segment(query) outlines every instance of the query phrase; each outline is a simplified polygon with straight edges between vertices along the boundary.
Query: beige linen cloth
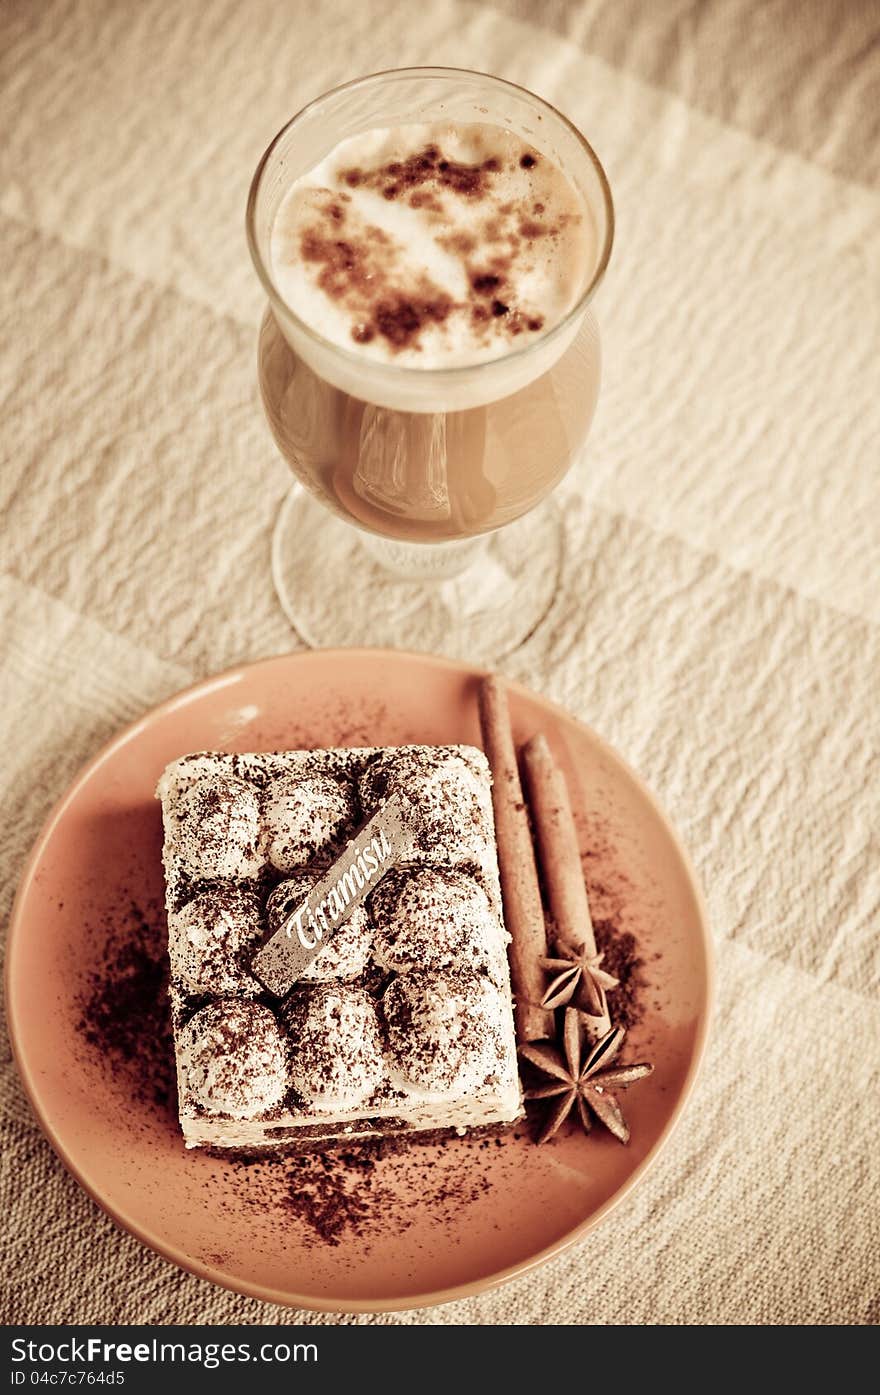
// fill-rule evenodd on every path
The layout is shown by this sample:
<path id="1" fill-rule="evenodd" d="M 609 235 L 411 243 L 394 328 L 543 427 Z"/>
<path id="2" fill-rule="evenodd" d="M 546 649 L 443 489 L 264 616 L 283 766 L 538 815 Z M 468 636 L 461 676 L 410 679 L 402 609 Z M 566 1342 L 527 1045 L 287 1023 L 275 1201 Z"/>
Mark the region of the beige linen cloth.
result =
<path id="1" fill-rule="evenodd" d="M 426 61 L 490 69 L 555 101 L 588 133 L 608 168 L 619 212 L 612 268 L 598 301 L 606 360 L 601 407 L 583 464 L 569 483 L 569 557 L 550 623 L 503 667 L 567 706 L 614 742 L 659 794 L 689 845 L 706 890 L 717 945 L 720 999 L 705 1071 L 688 1113 L 654 1171 L 596 1235 L 508 1288 L 429 1312 L 352 1318 L 292 1313 L 227 1293 L 180 1272 L 116 1229 L 71 1180 L 37 1130 L 6 1051 L 2 1079 L 3 1319 L 45 1322 L 868 1322 L 879 1318 L 880 872 L 871 826 L 877 815 L 880 578 L 880 63 L 876 6 L 824 0 L 689 0 L 470 4 L 451 0 L 190 3 L 8 0 L 0 12 L 3 536 L 2 635 L 3 898 L 7 911 L 26 852 L 52 803 L 81 765 L 119 726 L 194 678 L 296 645 L 273 594 L 268 563 L 271 525 L 288 482 L 258 408 L 253 359 L 261 299 L 242 239 L 243 208 L 251 171 L 273 131 L 308 97 L 364 71 Z"/>

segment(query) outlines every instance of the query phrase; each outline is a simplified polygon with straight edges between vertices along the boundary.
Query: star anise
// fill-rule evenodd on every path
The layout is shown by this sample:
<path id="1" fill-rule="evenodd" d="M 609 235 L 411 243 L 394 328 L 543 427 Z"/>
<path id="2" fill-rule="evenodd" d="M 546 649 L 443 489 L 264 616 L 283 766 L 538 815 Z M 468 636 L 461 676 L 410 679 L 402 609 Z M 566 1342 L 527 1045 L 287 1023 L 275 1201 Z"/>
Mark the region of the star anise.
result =
<path id="1" fill-rule="evenodd" d="M 527 1099 L 559 1098 L 537 1140 L 540 1145 L 556 1133 L 575 1105 L 584 1131 L 589 1132 L 592 1126 L 591 1113 L 622 1143 L 628 1143 L 630 1133 L 613 1090 L 626 1087 L 651 1073 L 654 1066 L 646 1063 L 612 1066 L 623 1044 L 625 1029 L 613 1027 L 597 1044 L 585 1044 L 577 1010 L 567 1007 L 563 1027 L 564 1054 L 551 1047 L 527 1043 L 520 1047 L 520 1055 L 552 1079 L 552 1083 L 524 1092 Z"/>
<path id="2" fill-rule="evenodd" d="M 604 993 L 618 986 L 619 981 L 600 967 L 604 955 L 586 947 L 575 947 L 560 940 L 554 944 L 555 957 L 540 959 L 542 967 L 555 975 L 541 999 L 541 1006 L 551 1010 L 570 1003 L 580 988 L 587 1001 L 584 1005 L 591 1014 L 599 1015 L 605 1010 Z"/>

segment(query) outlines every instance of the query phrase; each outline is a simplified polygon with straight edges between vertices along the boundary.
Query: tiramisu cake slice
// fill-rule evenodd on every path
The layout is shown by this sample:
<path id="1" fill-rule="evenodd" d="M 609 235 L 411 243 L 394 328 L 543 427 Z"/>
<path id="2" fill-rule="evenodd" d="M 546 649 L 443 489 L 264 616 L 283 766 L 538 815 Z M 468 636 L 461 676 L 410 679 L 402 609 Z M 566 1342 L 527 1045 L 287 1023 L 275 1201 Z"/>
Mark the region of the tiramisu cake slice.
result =
<path id="1" fill-rule="evenodd" d="M 306 1148 L 388 1134 L 458 1132 L 508 1125 L 522 1114 L 488 765 L 476 748 L 411 746 L 396 748 L 189 755 L 168 766 L 159 783 L 165 830 L 164 855 L 180 1121 L 187 1145 L 237 1149 Z M 289 933 L 292 913 L 331 871 L 362 825 L 398 798 L 406 808 L 407 846 L 379 874 L 367 895 L 310 952 L 313 956 L 296 981 L 271 991 L 257 975 L 262 946 Z"/>

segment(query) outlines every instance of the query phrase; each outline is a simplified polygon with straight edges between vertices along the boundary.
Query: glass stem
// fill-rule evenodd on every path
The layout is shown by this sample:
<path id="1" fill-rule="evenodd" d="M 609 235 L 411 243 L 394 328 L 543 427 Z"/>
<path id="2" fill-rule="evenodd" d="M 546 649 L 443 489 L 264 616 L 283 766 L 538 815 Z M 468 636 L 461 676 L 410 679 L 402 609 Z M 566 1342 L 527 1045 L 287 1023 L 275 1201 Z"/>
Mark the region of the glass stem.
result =
<path id="1" fill-rule="evenodd" d="M 403 542 L 365 533 L 360 538 L 361 545 L 375 562 L 397 577 L 414 581 L 425 580 L 440 580 L 456 577 L 469 568 L 474 560 L 486 549 L 487 536 L 429 544 Z"/>

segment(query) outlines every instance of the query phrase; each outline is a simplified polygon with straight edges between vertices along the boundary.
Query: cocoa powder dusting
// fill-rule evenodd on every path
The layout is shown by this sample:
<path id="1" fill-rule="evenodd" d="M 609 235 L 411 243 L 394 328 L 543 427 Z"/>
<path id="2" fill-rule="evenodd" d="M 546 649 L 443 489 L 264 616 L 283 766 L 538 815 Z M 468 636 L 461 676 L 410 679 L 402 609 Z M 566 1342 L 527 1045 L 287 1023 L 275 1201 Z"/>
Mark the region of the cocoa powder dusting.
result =
<path id="1" fill-rule="evenodd" d="M 427 324 L 442 323 L 449 315 L 453 307 L 452 297 L 435 290 L 433 294 L 410 297 L 402 294 L 391 295 L 379 301 L 373 312 L 372 325 L 393 347 L 398 349 L 413 343 Z"/>
<path id="2" fill-rule="evenodd" d="M 518 228 L 520 235 L 524 238 L 531 240 L 544 236 L 547 231 L 546 227 L 535 219 L 524 219 L 519 222 Z"/>
<path id="3" fill-rule="evenodd" d="M 410 207 L 425 211 L 439 227 L 435 235 L 438 246 L 461 260 L 472 294 L 460 302 L 434 284 L 424 271 L 415 278 L 401 277 L 400 250 L 387 232 L 352 215 L 346 205 L 352 197 L 343 191 L 329 198 L 315 210 L 319 221 L 301 230 L 299 248 L 302 261 L 318 266 L 317 284 L 329 298 L 345 306 L 352 314 L 351 339 L 365 345 L 380 336 L 392 350 L 418 349 L 425 330 L 443 324 L 455 312 L 464 312 L 484 339 L 492 332 L 512 339 L 526 330 L 535 333 L 545 325 L 542 313 L 525 313 L 513 303 L 511 277 L 520 247 L 557 230 L 532 218 L 521 218 L 512 202 L 496 205 L 482 224 L 479 239 L 465 231 L 444 232 L 444 198 L 460 198 L 472 203 L 486 202 L 491 211 L 494 176 L 501 172 L 501 162 L 493 156 L 471 164 L 447 158 L 437 145 L 430 144 L 403 160 L 392 160 L 371 168 L 341 169 L 339 178 L 347 187 L 377 190 L 388 201 L 404 198 Z M 526 150 L 518 160 L 521 168 L 532 169 L 538 158 Z M 480 245 L 484 248 L 483 266 L 474 266 L 471 260 Z"/>
<path id="4" fill-rule="evenodd" d="M 603 967 L 619 980 L 619 986 L 609 994 L 613 1020 L 627 1029 L 636 1025 L 643 1016 L 645 996 L 649 986 L 645 971 L 645 962 L 637 932 L 641 926 L 632 920 L 632 906 L 638 902 L 632 881 L 626 870 L 620 866 L 616 835 L 607 820 L 601 817 L 576 815 L 582 850 L 582 863 L 598 950 L 604 955 Z"/>
<path id="5" fill-rule="evenodd" d="M 494 273 L 480 273 L 476 272 L 471 275 L 470 282 L 473 289 L 479 294 L 494 292 L 502 283 L 503 278 L 499 275 Z"/>
<path id="6" fill-rule="evenodd" d="M 366 187 L 380 190 L 386 199 L 395 199 L 402 193 L 427 185 L 450 190 L 459 195 L 475 200 L 484 197 L 488 190 L 491 176 L 499 171 L 500 163 L 494 156 L 478 163 L 468 164 L 444 158 L 437 145 L 430 145 L 402 161 L 392 161 L 370 170 L 355 168 L 340 172 L 341 176 L 350 187 Z M 422 206 L 423 200 L 412 206 Z"/>
<path id="7" fill-rule="evenodd" d="M 612 920 L 593 920 L 597 948 L 603 956 L 602 968 L 619 980 L 617 987 L 609 993 L 608 999 L 614 1023 L 628 1030 L 638 1023 L 642 1016 L 641 995 L 646 983 L 642 972 L 644 960 L 639 956 L 636 938 L 631 932 L 623 930 Z"/>
<path id="8" fill-rule="evenodd" d="M 253 1211 L 278 1214 L 301 1226 L 305 1244 L 338 1246 L 345 1237 L 365 1237 L 392 1229 L 401 1235 L 415 1222 L 407 1193 L 419 1196 L 421 1214 L 427 1212 L 440 1222 L 456 1220 L 462 1209 L 490 1191 L 491 1184 L 475 1165 L 473 1151 L 503 1146 L 510 1136 L 472 1140 L 465 1146 L 450 1138 L 432 1146 L 416 1138 L 410 1141 L 393 1138 L 371 1140 L 352 1147 L 298 1155 L 231 1157 L 224 1160 L 242 1185 L 240 1196 Z M 442 1148 L 442 1166 L 436 1161 L 436 1147 Z M 385 1180 L 394 1172 L 394 1188 Z M 458 1143 L 460 1152 L 446 1150 Z"/>
<path id="9" fill-rule="evenodd" d="M 347 303 L 358 318 L 351 332 L 356 343 L 368 343 L 379 333 L 394 350 L 414 345 L 426 325 L 443 323 L 455 306 L 451 297 L 442 291 L 423 274 L 409 293 L 393 288 L 393 242 L 382 229 L 370 227 L 360 234 L 350 230 L 345 236 L 337 235 L 337 226 L 329 233 L 316 225 L 305 229 L 301 235 L 300 250 L 304 261 L 320 265 L 317 283 L 331 299 Z M 338 204 L 323 209 L 324 216 L 334 222 Z"/>
<path id="10" fill-rule="evenodd" d="M 95 962 L 76 1004 L 81 1014 L 76 1027 L 86 1045 L 99 1055 L 104 1070 L 113 1078 L 122 1081 L 138 1105 L 153 1106 L 176 1118 L 176 1093 L 173 1043 L 168 992 L 166 911 L 160 902 L 122 897 L 120 910 L 95 927 L 89 938 L 95 949 Z"/>

